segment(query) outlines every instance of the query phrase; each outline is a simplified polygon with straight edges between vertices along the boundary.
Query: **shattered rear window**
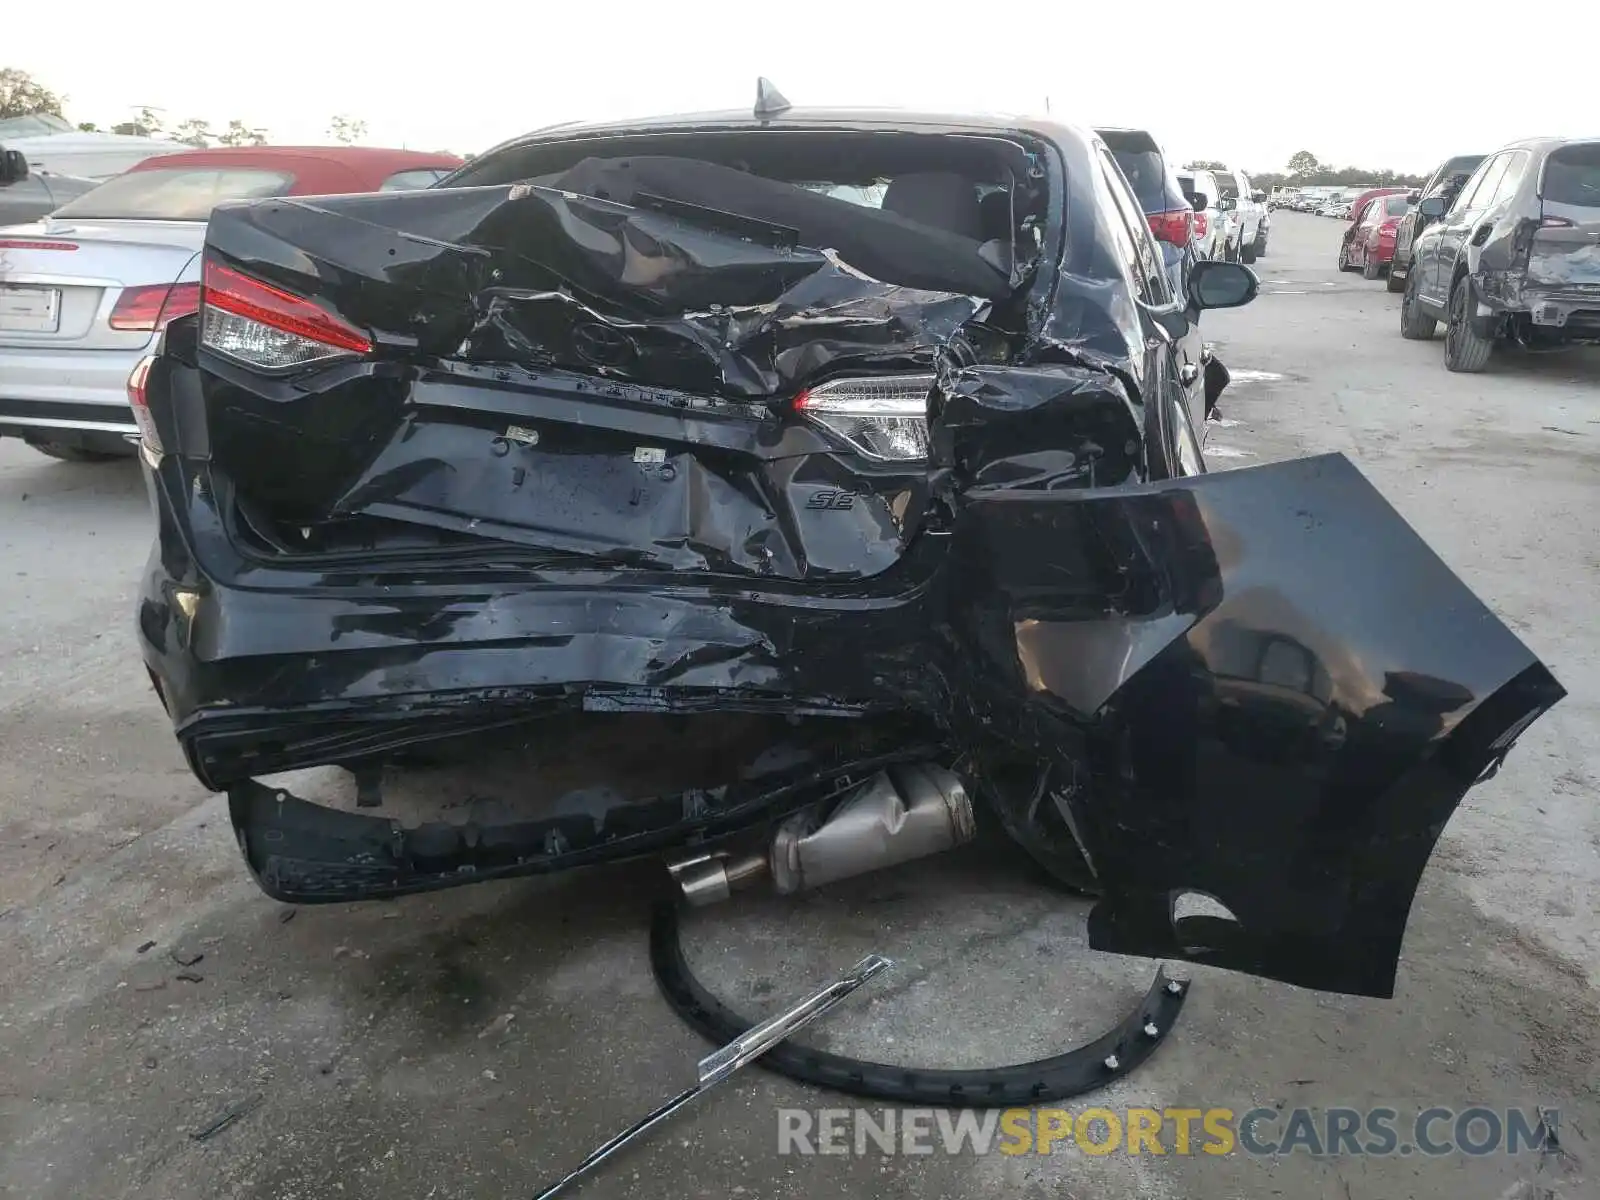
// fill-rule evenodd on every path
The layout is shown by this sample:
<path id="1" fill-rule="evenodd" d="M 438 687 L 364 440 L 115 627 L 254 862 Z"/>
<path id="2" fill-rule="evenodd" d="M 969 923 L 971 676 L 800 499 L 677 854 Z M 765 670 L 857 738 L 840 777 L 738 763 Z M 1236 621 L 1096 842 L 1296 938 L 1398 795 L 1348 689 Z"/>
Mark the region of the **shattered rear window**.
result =
<path id="1" fill-rule="evenodd" d="M 1581 207 L 1600 208 L 1600 141 L 1567 146 L 1553 152 L 1546 163 L 1542 198 L 1548 202 Z"/>
<path id="2" fill-rule="evenodd" d="M 888 181 L 878 181 L 870 184 L 841 184 L 826 182 L 803 182 L 797 185 L 806 189 L 831 198 L 871 208 L 881 208 Z"/>

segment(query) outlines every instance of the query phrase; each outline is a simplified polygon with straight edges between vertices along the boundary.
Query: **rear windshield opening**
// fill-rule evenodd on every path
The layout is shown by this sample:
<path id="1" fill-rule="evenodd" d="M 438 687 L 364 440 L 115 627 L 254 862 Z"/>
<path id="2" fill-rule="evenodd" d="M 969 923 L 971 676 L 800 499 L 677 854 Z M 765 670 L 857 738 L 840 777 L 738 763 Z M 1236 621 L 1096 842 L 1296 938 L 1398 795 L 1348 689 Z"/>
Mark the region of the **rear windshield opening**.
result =
<path id="1" fill-rule="evenodd" d="M 132 171 L 114 178 L 89 191 L 56 210 L 54 217 L 191 221 L 205 221 L 216 204 L 231 200 L 267 197 L 285 194 L 294 182 L 293 174 L 270 170 L 198 167 L 190 168 L 156 168 Z"/>
<path id="2" fill-rule="evenodd" d="M 1148 214 L 1184 208 L 1188 205 L 1180 194 L 1175 194 L 1162 155 L 1158 152 L 1121 150 L 1111 146 L 1113 156 L 1124 173 L 1143 209 Z"/>
<path id="3" fill-rule="evenodd" d="M 1385 215 L 1389 217 L 1403 217 L 1410 207 L 1409 202 L 1403 194 L 1386 198 L 1383 206 Z"/>
<path id="4" fill-rule="evenodd" d="M 657 197 L 676 203 L 674 214 L 693 222 L 695 211 L 729 213 L 793 231 L 804 246 L 835 251 L 846 264 L 884 282 L 1002 299 L 1008 297 L 1037 260 L 1042 243 L 1047 184 L 1024 147 L 1007 139 L 980 135 L 799 131 L 626 135 L 539 143 L 494 155 L 457 173 L 445 186 L 476 186 L 529 182 L 625 204 L 646 206 Z"/>
<path id="5" fill-rule="evenodd" d="M 1543 199 L 1548 202 L 1579 207 L 1600 208 L 1600 141 L 1567 146 L 1552 152 L 1544 169 Z"/>

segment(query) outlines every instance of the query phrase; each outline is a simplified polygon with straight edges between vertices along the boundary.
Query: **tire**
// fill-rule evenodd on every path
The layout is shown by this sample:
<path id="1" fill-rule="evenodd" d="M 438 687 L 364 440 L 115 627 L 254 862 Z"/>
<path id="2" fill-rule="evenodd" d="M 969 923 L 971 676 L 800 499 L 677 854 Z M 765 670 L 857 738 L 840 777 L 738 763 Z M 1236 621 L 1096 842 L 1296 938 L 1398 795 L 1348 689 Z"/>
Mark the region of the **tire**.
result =
<path id="1" fill-rule="evenodd" d="M 1342 245 L 1338 254 L 1337 267 L 1340 272 L 1346 272 L 1354 269 L 1350 264 L 1348 258 L 1348 247 Z"/>
<path id="2" fill-rule="evenodd" d="M 1486 368 L 1494 345 L 1494 339 L 1481 337 L 1472 329 L 1467 309 L 1470 301 L 1470 278 L 1464 275 L 1456 281 L 1450 296 L 1445 344 L 1445 365 L 1447 370 L 1459 373 L 1480 373 Z"/>
<path id="3" fill-rule="evenodd" d="M 1400 309 L 1400 331 L 1403 338 L 1410 340 L 1430 340 L 1434 335 L 1437 324 L 1436 320 L 1420 310 L 1417 299 L 1416 275 L 1414 269 L 1408 273 L 1405 290 Z"/>
<path id="4" fill-rule="evenodd" d="M 31 441 L 27 444 L 39 453 L 61 461 L 75 463 L 102 463 L 120 460 L 128 456 L 86 449 L 51 441 Z"/>
<path id="5" fill-rule="evenodd" d="M 1380 264 L 1371 258 L 1369 253 L 1364 260 L 1362 268 L 1363 278 L 1369 281 L 1375 281 L 1380 278 L 1382 269 Z"/>
<path id="6" fill-rule="evenodd" d="M 1404 291 L 1406 286 L 1406 276 L 1402 274 L 1397 276 L 1395 265 L 1392 261 L 1386 279 L 1386 291 L 1397 294 Z"/>
<path id="7" fill-rule="evenodd" d="M 1265 234 L 1259 235 L 1254 246 L 1254 255 L 1258 258 L 1266 256 L 1268 243 Z"/>
<path id="8" fill-rule="evenodd" d="M 1254 240 L 1251 243 L 1241 246 L 1240 253 L 1240 260 L 1247 265 L 1252 264 L 1256 261 L 1257 253 Z"/>
<path id="9" fill-rule="evenodd" d="M 1238 262 L 1239 258 L 1239 253 L 1237 245 L 1233 243 L 1225 243 L 1223 255 L 1223 260 L 1227 262 L 1234 263 Z"/>

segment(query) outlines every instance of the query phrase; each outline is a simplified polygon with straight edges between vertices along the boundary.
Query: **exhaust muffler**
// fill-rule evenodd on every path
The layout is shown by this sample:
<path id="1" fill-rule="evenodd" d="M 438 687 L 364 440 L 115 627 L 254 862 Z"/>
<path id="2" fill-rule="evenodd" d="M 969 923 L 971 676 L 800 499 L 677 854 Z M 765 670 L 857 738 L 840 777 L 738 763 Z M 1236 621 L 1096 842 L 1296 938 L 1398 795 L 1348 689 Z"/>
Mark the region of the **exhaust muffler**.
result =
<path id="1" fill-rule="evenodd" d="M 732 857 L 722 853 L 701 853 L 668 863 L 668 869 L 691 905 L 709 905 L 768 878 L 779 894 L 792 894 L 943 851 L 970 841 L 976 832 L 972 803 L 957 776 L 931 763 L 891 767 L 875 775 L 827 809 L 816 807 L 792 814 L 778 826 L 767 854 Z"/>

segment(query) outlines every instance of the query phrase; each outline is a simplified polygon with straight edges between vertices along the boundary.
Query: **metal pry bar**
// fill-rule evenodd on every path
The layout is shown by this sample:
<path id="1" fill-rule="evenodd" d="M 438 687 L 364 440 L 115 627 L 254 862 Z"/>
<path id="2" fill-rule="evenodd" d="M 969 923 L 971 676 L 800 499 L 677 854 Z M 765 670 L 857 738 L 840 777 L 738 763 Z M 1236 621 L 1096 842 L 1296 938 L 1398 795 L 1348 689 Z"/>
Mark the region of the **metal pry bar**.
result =
<path id="1" fill-rule="evenodd" d="M 864 984 L 893 965 L 890 959 L 874 954 L 863 959 L 842 976 L 802 1000 L 789 1009 L 758 1024 L 733 1041 L 698 1062 L 698 1081 L 592 1151 L 576 1168 L 538 1194 L 534 1200 L 550 1200 L 612 1154 L 813 1021 L 817 1020 Z"/>

